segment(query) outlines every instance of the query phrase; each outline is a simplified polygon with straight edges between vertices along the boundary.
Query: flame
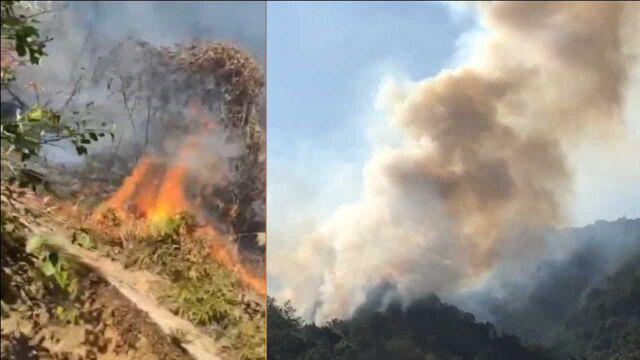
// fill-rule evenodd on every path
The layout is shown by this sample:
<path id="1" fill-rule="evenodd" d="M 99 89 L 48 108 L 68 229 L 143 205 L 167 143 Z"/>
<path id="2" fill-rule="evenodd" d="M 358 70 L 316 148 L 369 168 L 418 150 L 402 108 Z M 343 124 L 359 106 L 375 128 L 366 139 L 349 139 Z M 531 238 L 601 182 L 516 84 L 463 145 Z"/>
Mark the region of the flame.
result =
<path id="1" fill-rule="evenodd" d="M 213 122 L 202 109 L 199 102 L 193 100 L 188 106 L 200 122 L 201 130 L 200 135 L 193 135 L 186 138 L 174 160 L 167 160 L 151 154 L 145 154 L 117 191 L 99 208 L 98 215 L 105 209 L 112 209 L 121 219 L 141 219 L 152 224 L 162 223 L 171 217 L 183 212 L 188 212 L 201 216 L 201 211 L 190 202 L 185 194 L 189 172 L 188 166 L 190 159 L 198 154 L 198 150 L 202 148 L 202 142 L 209 133 L 214 130 Z M 241 265 L 240 257 L 231 245 L 211 227 L 207 227 L 200 230 L 200 235 L 211 239 L 211 249 L 210 254 L 216 262 L 234 271 L 242 283 L 261 295 L 266 295 L 266 280 L 262 277 L 254 276 Z"/>
<path id="2" fill-rule="evenodd" d="M 259 294 L 262 295 L 266 295 L 266 281 L 264 277 L 259 277 L 252 274 L 248 271 L 240 264 L 239 257 L 236 250 L 227 245 L 229 244 L 222 241 L 213 241 L 211 246 L 210 255 L 220 264 L 233 270 L 242 283 L 251 288 Z M 207 228 L 210 232 L 213 229 Z"/>
<path id="3" fill-rule="evenodd" d="M 168 167 L 162 182 L 158 189 L 158 191 L 154 205 L 148 212 L 148 218 L 155 222 L 165 221 L 170 217 L 179 213 L 187 211 L 193 211 L 184 193 L 185 184 L 188 171 L 186 165 L 188 158 L 194 154 L 198 147 L 200 140 L 196 137 L 189 137 L 181 149 L 177 160 L 177 164 Z"/>
<path id="4" fill-rule="evenodd" d="M 155 187 L 153 185 L 154 179 L 153 174 L 158 172 L 159 168 L 160 162 L 152 156 L 148 155 L 143 158 L 133 170 L 130 176 L 126 178 L 121 187 L 104 203 L 103 208 L 110 208 L 117 212 L 120 216 L 125 217 L 131 210 L 140 211 L 153 208 L 156 195 Z"/>
<path id="5" fill-rule="evenodd" d="M 182 145 L 175 160 L 162 159 L 150 154 L 146 154 L 134 169 L 131 175 L 124 181 L 122 185 L 110 199 L 106 201 L 103 208 L 110 208 L 114 210 L 120 215 L 125 217 L 133 211 L 137 215 L 154 223 L 160 223 L 177 214 L 188 211 L 198 213 L 191 205 L 185 195 L 184 191 L 188 174 L 187 164 L 190 158 L 196 154 L 201 145 L 201 140 L 209 132 L 205 132 L 201 135 L 188 136 Z"/>

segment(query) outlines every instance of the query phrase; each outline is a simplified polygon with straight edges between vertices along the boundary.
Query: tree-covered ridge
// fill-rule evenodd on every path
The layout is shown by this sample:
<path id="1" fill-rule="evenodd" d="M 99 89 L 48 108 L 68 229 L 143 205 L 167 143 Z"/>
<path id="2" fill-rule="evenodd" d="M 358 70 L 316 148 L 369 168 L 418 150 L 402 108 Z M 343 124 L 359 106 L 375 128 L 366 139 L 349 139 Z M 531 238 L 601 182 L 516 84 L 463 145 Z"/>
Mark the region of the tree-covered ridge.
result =
<path id="1" fill-rule="evenodd" d="M 610 281 L 610 277 L 625 263 L 631 260 L 633 250 L 640 249 L 640 219 L 621 218 L 614 221 L 598 221 L 588 226 L 550 231 L 545 235 L 549 244 L 570 244 L 571 251 L 563 255 L 554 255 L 537 263 L 534 270 L 526 276 L 521 276 L 516 284 L 504 282 L 502 288 L 507 290 L 506 296 L 492 298 L 490 294 L 487 300 L 483 300 L 493 322 L 498 328 L 514 334 L 530 342 L 549 344 L 555 334 L 565 332 L 565 323 L 571 314 L 584 303 L 590 290 L 594 287 L 602 287 Z"/>
<path id="2" fill-rule="evenodd" d="M 304 324 L 295 315 L 295 310 L 289 302 L 280 307 L 272 298 L 268 298 L 268 358 L 274 360 L 303 359 L 307 360 L 318 359 L 377 359 L 420 360 L 433 359 L 549 359 L 542 351 L 526 346 L 515 336 L 499 333 L 492 324 L 478 322 L 473 315 L 443 302 L 435 295 L 431 295 L 414 302 L 404 309 L 396 302 L 383 311 L 361 308 L 352 319 L 343 321 L 335 320 L 323 326 Z"/>
<path id="3" fill-rule="evenodd" d="M 363 306 L 351 320 L 334 321 L 322 326 L 304 324 L 290 303 L 279 305 L 271 297 L 268 301 L 268 353 L 271 359 L 538 359 L 569 360 L 621 360 L 640 359 L 640 252 L 640 219 L 621 218 L 615 221 L 602 221 L 580 228 L 570 228 L 548 232 L 550 240 L 574 245 L 575 249 L 565 255 L 541 261 L 535 272 L 522 279 L 529 291 L 514 293 L 500 301 L 487 301 L 494 324 L 478 322 L 473 315 L 443 302 L 435 295 L 423 298 L 404 309 L 398 304 L 392 304 L 384 311 L 375 311 L 375 306 Z"/>
<path id="4" fill-rule="evenodd" d="M 604 282 L 602 286 L 593 288 L 586 294 L 583 304 L 575 309 L 569 316 L 562 331 L 554 338 L 552 348 L 556 353 L 594 360 L 616 359 L 623 360 L 640 359 L 640 253 L 638 253 Z"/>

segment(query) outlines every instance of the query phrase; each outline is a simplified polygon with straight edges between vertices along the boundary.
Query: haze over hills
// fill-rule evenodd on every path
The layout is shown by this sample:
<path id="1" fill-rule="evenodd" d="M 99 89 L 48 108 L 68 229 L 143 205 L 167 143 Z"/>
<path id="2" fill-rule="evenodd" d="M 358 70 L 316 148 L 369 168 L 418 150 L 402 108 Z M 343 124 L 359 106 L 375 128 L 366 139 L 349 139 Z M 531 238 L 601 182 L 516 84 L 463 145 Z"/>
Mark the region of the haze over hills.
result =
<path id="1" fill-rule="evenodd" d="M 570 250 L 563 255 L 553 254 L 537 264 L 523 278 L 498 281 L 501 285 L 500 298 L 487 293 L 482 300 L 477 300 L 478 306 L 488 309 L 488 316 L 500 327 L 533 341 L 545 341 L 545 336 L 554 331 L 561 330 L 563 323 L 569 313 L 581 305 L 593 288 L 607 287 L 613 274 L 624 264 L 636 259 L 640 253 L 640 219 L 623 219 L 611 222 L 599 221 L 586 227 L 567 229 L 552 232 L 548 235 L 550 243 L 561 244 L 569 244 Z"/>
<path id="2" fill-rule="evenodd" d="M 295 309 L 288 303 L 282 306 L 270 298 L 268 327 L 269 355 L 271 359 L 558 359 L 569 359 L 573 356 L 588 359 L 635 359 L 640 353 L 640 309 L 637 305 L 640 301 L 640 219 L 622 219 L 611 222 L 600 221 L 586 227 L 547 231 L 547 236 L 557 241 L 571 242 L 575 245 L 561 256 L 550 257 L 540 262 L 520 284 L 511 283 L 510 291 L 501 298 L 478 294 L 465 300 L 479 309 L 485 305 L 490 322 L 479 321 L 474 315 L 444 302 L 435 294 L 424 296 L 408 304 L 402 304 L 401 299 L 390 298 L 385 305 L 374 298 L 361 307 L 347 320 L 334 320 L 323 325 L 306 324 L 295 316 Z M 371 295 L 384 298 L 385 286 Z"/>

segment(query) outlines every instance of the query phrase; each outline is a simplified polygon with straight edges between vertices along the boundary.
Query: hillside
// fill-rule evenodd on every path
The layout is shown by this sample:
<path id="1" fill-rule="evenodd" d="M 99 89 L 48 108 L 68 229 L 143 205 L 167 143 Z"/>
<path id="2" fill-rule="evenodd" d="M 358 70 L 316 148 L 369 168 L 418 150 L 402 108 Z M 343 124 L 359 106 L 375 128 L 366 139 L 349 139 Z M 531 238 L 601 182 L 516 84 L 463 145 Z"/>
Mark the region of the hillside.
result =
<path id="1" fill-rule="evenodd" d="M 570 228 L 551 232 L 546 236 L 551 244 L 571 244 L 571 250 L 561 256 L 551 256 L 537 264 L 534 271 L 516 284 L 510 283 L 510 292 L 501 299 L 488 299 L 482 300 L 488 305 L 489 315 L 498 328 L 513 333 L 529 342 L 540 343 L 552 349 L 563 358 L 570 355 L 584 356 L 588 359 L 608 359 L 632 350 L 626 346 L 633 342 L 629 336 L 638 336 L 638 312 L 637 308 L 639 287 L 638 262 L 640 258 L 640 219 L 621 218 L 615 221 L 599 221 L 581 228 Z"/>
<path id="2" fill-rule="evenodd" d="M 541 350 L 525 346 L 517 337 L 499 333 L 491 323 L 477 322 L 474 316 L 442 301 L 434 294 L 418 300 L 403 310 L 400 304 L 394 304 L 381 312 L 368 309 L 360 309 L 352 319 L 344 321 L 335 320 L 323 326 L 303 324 L 295 317 L 293 307 L 287 302 L 283 307 L 276 304 L 272 298 L 268 302 L 268 355 L 270 359 L 282 360 L 293 359 L 355 359 L 398 359 L 402 360 L 435 359 L 549 359 Z"/>
<path id="3" fill-rule="evenodd" d="M 628 360 L 640 358 L 640 253 L 638 253 L 598 287 L 594 287 L 587 292 L 583 303 L 570 313 L 562 330 L 551 339 L 551 348 L 557 353 L 563 355 L 570 355 L 591 360 L 603 360 L 607 359 Z"/>
<path id="4" fill-rule="evenodd" d="M 511 292 L 499 300 L 487 295 L 476 303 L 484 305 L 493 322 L 479 322 L 474 315 L 441 301 L 436 295 L 427 296 L 413 303 L 403 310 L 399 304 L 392 304 L 382 312 L 373 310 L 374 306 L 364 306 L 349 320 L 336 321 L 320 326 L 305 324 L 295 316 L 296 311 L 289 302 L 279 306 L 273 298 L 268 300 L 268 354 L 273 359 L 513 359 L 580 359 L 595 360 L 614 359 L 623 360 L 640 358 L 640 273 L 640 219 L 623 219 L 611 222 L 599 221 L 589 226 L 546 231 L 545 236 L 553 246 L 566 249 L 563 254 L 556 254 L 541 261 L 528 276 L 521 277 L 520 284 L 509 283 Z"/>

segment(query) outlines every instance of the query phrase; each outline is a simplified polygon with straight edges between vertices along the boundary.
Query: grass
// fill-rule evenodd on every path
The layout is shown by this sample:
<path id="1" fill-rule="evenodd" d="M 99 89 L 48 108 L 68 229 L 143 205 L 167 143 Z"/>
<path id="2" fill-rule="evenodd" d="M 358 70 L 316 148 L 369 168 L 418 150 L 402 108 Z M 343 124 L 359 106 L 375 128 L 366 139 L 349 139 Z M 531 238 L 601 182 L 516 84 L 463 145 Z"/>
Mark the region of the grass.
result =
<path id="1" fill-rule="evenodd" d="M 230 269 L 218 264 L 210 257 L 211 239 L 197 234 L 195 219 L 187 214 L 181 214 L 150 226 L 142 224 L 126 224 L 111 213 L 107 213 L 109 223 L 100 227 L 109 230 L 84 229 L 92 240 L 87 243 L 107 244 L 113 247 L 119 246 L 120 259 L 126 267 L 147 270 L 167 278 L 171 285 L 162 294 L 161 299 L 172 312 L 215 335 L 220 336 L 230 343 L 230 358 L 239 358 L 245 360 L 264 359 L 266 351 L 266 320 L 264 307 L 245 298 L 238 279 Z"/>
<path id="2" fill-rule="evenodd" d="M 174 344 L 172 337 L 164 335 L 159 327 L 97 274 L 71 257 L 63 256 L 49 241 L 54 234 L 32 236 L 27 240 L 28 231 L 13 231 L 3 217 L 1 244 L 2 296 L 1 300 L 3 321 L 2 342 L 0 351 L 2 359 L 47 358 L 57 358 L 69 355 L 69 351 L 79 351 L 89 358 L 97 353 L 122 354 L 133 351 L 139 354 L 152 355 L 165 359 L 192 359 L 178 344 Z M 56 347 L 67 335 L 61 330 L 74 326 L 87 327 L 83 335 L 72 340 L 82 342 L 78 348 Z M 141 338 L 146 339 L 148 346 L 141 348 L 137 347 Z M 8 329 L 4 328 L 4 319 L 16 325 Z M 78 242 L 92 248 L 86 239 L 77 238 Z M 107 327 L 116 332 L 115 336 L 106 332 Z"/>

